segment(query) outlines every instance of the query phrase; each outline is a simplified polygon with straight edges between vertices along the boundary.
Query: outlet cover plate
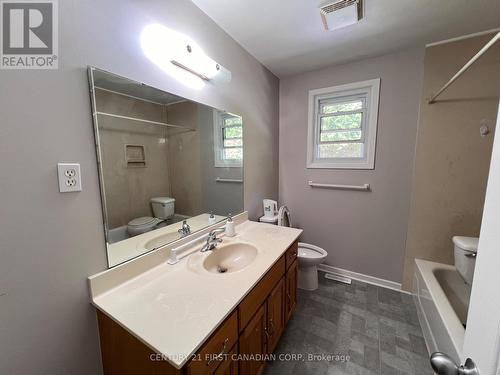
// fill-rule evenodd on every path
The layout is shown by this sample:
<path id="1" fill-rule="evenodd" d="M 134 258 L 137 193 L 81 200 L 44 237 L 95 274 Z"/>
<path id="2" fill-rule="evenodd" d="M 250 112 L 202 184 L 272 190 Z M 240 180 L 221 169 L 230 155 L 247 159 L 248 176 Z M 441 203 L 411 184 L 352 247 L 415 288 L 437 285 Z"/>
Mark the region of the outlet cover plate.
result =
<path id="1" fill-rule="evenodd" d="M 58 163 L 57 167 L 58 171 L 59 190 L 61 193 L 82 191 L 81 175 L 80 168 L 80 164 L 76 163 Z"/>

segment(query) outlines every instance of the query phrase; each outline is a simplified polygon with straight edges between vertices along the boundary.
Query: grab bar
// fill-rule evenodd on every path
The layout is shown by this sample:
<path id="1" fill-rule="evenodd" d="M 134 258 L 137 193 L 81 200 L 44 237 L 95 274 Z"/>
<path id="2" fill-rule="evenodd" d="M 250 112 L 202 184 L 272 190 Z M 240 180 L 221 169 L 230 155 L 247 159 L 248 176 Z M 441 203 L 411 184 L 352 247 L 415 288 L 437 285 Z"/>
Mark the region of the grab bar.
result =
<path id="1" fill-rule="evenodd" d="M 218 182 L 235 183 L 243 183 L 243 180 L 239 179 L 229 179 L 221 178 L 217 177 L 215 181 Z"/>
<path id="2" fill-rule="evenodd" d="M 348 185 L 334 184 L 316 183 L 312 181 L 308 181 L 308 185 L 311 187 L 316 188 L 324 188 L 329 189 L 346 190 L 367 191 L 371 191 L 370 184 L 356 185 Z"/>

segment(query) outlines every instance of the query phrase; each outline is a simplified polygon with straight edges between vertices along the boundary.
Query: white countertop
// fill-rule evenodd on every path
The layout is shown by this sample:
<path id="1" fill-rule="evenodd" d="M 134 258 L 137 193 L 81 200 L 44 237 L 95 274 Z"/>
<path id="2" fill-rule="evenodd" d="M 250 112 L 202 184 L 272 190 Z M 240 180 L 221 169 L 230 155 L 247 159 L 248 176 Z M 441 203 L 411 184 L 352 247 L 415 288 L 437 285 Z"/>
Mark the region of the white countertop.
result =
<path id="1" fill-rule="evenodd" d="M 181 368 L 212 333 L 279 258 L 284 252 L 301 234 L 302 230 L 248 221 L 236 226 L 237 235 L 231 238 L 223 236 L 222 246 L 235 242 L 247 242 L 258 248 L 258 255 L 254 261 L 245 268 L 237 272 L 221 274 L 211 273 L 197 266 L 202 257 L 208 256 L 210 252 L 202 254 L 198 251 L 184 258 L 175 265 L 169 265 L 163 262 L 127 280 L 123 275 L 118 275 L 119 269 L 112 269 L 90 278 L 92 302 L 95 306 L 156 352 L 163 355 L 175 368 Z M 96 295 L 92 290 L 92 284 L 100 278 L 109 277 L 108 272 L 113 272 L 124 281 L 111 288 Z M 197 250 L 201 245 L 195 245 Z M 134 264 L 132 259 L 129 266 Z"/>

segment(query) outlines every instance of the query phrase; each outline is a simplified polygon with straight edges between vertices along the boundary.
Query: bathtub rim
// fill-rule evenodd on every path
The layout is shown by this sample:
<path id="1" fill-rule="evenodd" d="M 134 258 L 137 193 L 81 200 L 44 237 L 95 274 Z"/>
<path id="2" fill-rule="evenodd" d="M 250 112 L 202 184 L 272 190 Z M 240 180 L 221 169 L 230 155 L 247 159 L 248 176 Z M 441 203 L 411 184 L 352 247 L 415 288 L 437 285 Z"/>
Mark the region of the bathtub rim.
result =
<path id="1" fill-rule="evenodd" d="M 453 347 L 457 353 L 446 353 L 454 356 L 458 356 L 458 359 L 462 359 L 462 353 L 465 334 L 465 330 L 457 314 L 453 308 L 435 275 L 434 271 L 438 269 L 451 270 L 458 272 L 454 266 L 420 259 L 415 259 L 416 268 L 415 272 L 419 273 L 431 298 L 442 324 L 443 324 Z M 423 316 L 424 320 L 421 325 L 425 324 L 427 329 L 430 333 L 433 342 L 426 345 L 430 348 L 436 347 L 437 343 L 428 321 L 429 317 L 420 300 L 421 297 L 420 292 L 422 288 L 420 285 L 414 293 L 418 300 L 418 308 Z"/>

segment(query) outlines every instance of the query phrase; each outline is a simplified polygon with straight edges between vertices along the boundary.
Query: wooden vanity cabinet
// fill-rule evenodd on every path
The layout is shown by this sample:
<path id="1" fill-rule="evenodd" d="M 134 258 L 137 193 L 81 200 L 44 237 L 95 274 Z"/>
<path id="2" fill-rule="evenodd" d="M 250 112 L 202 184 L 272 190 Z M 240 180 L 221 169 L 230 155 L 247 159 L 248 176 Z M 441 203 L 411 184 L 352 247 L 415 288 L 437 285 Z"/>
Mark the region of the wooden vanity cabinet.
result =
<path id="1" fill-rule="evenodd" d="M 297 303 L 297 295 L 298 273 L 298 260 L 295 260 L 290 266 L 287 270 L 285 278 L 285 309 L 284 319 L 286 324 L 291 317 L 296 307 Z"/>
<path id="2" fill-rule="evenodd" d="M 100 311 L 97 311 L 103 369 L 104 375 L 136 375 L 140 374 L 157 375 L 182 375 L 181 370 L 175 368 L 165 361 L 159 360 L 153 360 L 150 358 L 156 358 L 156 353 L 136 338 L 110 318 Z"/>
<path id="3" fill-rule="evenodd" d="M 265 303 L 272 292 L 275 286 L 284 277 L 286 269 L 285 255 L 283 255 L 262 278 L 258 283 L 247 295 L 240 303 L 238 307 L 239 319 L 239 328 L 240 332 L 247 326 L 251 319 L 260 307 L 261 305 Z"/>
<path id="4" fill-rule="evenodd" d="M 167 362 L 149 360 L 155 354 L 145 345 L 105 315 L 97 311 L 104 371 L 105 375 L 234 375 L 262 375 L 266 363 L 265 356 L 275 350 L 283 331 L 297 304 L 297 282 L 298 270 L 297 251 L 298 245 L 296 241 L 260 280 L 226 319 L 204 343 L 190 361 L 180 369 L 176 369 Z"/>
<path id="5" fill-rule="evenodd" d="M 267 343 L 267 353 L 272 353 L 276 347 L 284 329 L 285 306 L 284 302 L 285 294 L 285 281 L 283 277 L 275 287 L 269 296 L 266 303 L 267 307 L 266 333 Z"/>
<path id="6" fill-rule="evenodd" d="M 261 374 L 265 366 L 265 361 L 253 360 L 251 356 L 258 358 L 270 354 L 274 351 L 285 328 L 287 322 L 295 309 L 297 301 L 297 285 L 298 267 L 297 254 L 298 244 L 296 241 L 239 305 L 240 321 L 240 331 L 244 327 L 239 339 L 240 357 L 239 375 L 252 375 Z M 257 311 L 247 324 L 248 316 Z"/>
<path id="7" fill-rule="evenodd" d="M 271 292 L 266 300 L 258 309 L 240 335 L 239 341 L 240 355 L 240 375 L 250 375 L 261 374 L 265 365 L 265 355 L 273 352 L 284 329 L 284 298 L 285 286 L 283 276 Z"/>
<path id="8" fill-rule="evenodd" d="M 291 266 L 296 259 L 297 261 L 298 251 L 298 242 L 296 241 L 289 247 L 285 253 L 286 265 L 286 269 L 288 270 Z"/>
<path id="9" fill-rule="evenodd" d="M 258 310 L 241 333 L 240 332 L 239 345 L 239 375 L 257 375 L 262 373 L 266 362 L 257 357 L 267 353 L 267 339 L 266 335 L 267 323 L 267 317 L 266 304 L 263 304 Z"/>

